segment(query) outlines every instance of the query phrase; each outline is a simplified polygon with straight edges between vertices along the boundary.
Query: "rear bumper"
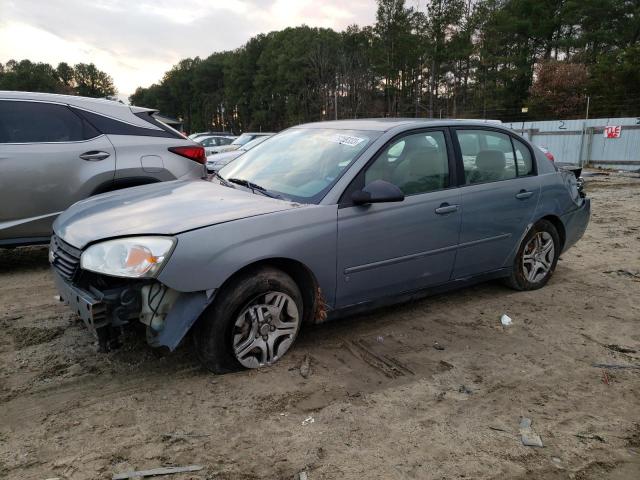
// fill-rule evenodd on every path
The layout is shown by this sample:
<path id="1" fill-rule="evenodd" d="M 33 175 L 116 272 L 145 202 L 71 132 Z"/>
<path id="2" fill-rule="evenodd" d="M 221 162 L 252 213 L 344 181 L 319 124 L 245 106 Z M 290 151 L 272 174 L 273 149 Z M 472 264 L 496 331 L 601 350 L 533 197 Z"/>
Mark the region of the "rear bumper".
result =
<path id="1" fill-rule="evenodd" d="M 585 198 L 581 206 L 574 210 L 562 216 L 561 219 L 565 228 L 566 237 L 563 251 L 565 251 L 575 244 L 584 234 L 588 225 L 590 218 L 591 207 L 589 198 Z"/>

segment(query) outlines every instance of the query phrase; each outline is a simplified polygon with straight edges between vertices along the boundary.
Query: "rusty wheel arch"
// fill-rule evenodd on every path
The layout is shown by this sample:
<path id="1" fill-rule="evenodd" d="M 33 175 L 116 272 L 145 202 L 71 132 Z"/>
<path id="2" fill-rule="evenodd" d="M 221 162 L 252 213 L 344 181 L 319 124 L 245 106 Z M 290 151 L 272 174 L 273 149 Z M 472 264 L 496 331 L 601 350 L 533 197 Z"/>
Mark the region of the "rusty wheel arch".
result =
<path id="1" fill-rule="evenodd" d="M 315 324 L 324 322 L 327 318 L 328 306 L 315 276 L 311 270 L 301 262 L 292 259 L 280 257 L 274 257 L 257 261 L 245 266 L 226 279 L 218 290 L 222 289 L 238 276 L 260 268 L 266 266 L 270 266 L 278 269 L 291 276 L 300 289 L 303 298 L 304 306 L 303 324 Z"/>

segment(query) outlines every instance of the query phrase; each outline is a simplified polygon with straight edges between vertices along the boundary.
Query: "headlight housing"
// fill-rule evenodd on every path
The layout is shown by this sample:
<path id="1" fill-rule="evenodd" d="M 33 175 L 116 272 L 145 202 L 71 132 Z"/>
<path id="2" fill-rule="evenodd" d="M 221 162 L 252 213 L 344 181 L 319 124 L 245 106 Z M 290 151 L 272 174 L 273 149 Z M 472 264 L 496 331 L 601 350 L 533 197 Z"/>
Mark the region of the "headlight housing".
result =
<path id="1" fill-rule="evenodd" d="M 116 239 L 98 243 L 91 246 L 81 254 L 81 269 L 117 277 L 134 278 L 150 278 L 155 277 L 169 257 L 173 250 L 177 240 L 173 237 L 151 236 L 141 236 Z"/>

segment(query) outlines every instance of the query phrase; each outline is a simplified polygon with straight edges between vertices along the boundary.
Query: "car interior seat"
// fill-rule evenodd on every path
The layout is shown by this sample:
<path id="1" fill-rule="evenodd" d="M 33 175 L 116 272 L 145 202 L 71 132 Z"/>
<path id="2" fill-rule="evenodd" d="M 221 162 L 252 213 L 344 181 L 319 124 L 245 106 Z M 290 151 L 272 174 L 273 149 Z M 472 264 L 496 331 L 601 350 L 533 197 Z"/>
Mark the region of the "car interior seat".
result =
<path id="1" fill-rule="evenodd" d="M 475 163 L 477 168 L 470 173 L 467 183 L 478 183 L 503 180 L 505 178 L 506 168 L 506 158 L 504 152 L 497 150 L 483 150 L 477 153 Z"/>
<path id="2" fill-rule="evenodd" d="M 414 136 L 407 143 L 405 149 L 406 153 L 392 174 L 392 182 L 408 195 L 445 188 L 448 180 L 448 167 L 446 154 L 428 141 L 426 136 Z"/>

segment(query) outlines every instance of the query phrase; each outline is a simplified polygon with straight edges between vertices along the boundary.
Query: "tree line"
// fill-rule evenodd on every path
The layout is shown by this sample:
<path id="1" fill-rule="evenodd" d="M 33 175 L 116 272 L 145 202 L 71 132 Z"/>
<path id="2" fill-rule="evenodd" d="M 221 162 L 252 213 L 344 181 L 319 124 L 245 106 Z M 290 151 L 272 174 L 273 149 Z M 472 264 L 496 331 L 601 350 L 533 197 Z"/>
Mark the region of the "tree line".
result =
<path id="1" fill-rule="evenodd" d="M 186 131 L 214 130 L 278 130 L 293 124 L 337 118 L 381 117 L 385 116 L 479 118 L 499 119 L 508 122 L 557 118 L 584 118 L 588 111 L 589 117 L 640 116 L 640 0 L 420 0 L 409 5 L 403 0 L 377 0 L 376 24 L 368 26 L 351 25 L 343 31 L 302 26 L 255 36 L 237 50 L 212 53 L 208 58 L 185 58 L 172 67 L 157 84 L 137 89 L 130 99 L 132 104 L 159 109 L 162 113 L 182 119 Z M 0 89 L 48 91 L 94 96 L 113 95 L 113 80 L 91 64 L 49 66 L 24 60 L 0 65 Z"/>
<path id="2" fill-rule="evenodd" d="M 304 26 L 258 35 L 237 50 L 214 53 L 206 58 L 186 58 L 175 65 L 156 85 L 139 89 L 130 97 L 131 103 L 158 108 L 167 114 L 182 118 L 188 131 L 209 129 L 250 130 L 277 130 L 293 124 L 328 119 L 392 116 L 425 117 L 490 118 L 513 121 L 553 118 L 584 118 L 589 96 L 590 116 L 640 115 L 640 0 L 426 0 L 411 8 L 402 0 L 378 0 L 376 24 L 363 27 L 354 25 L 341 32 Z"/>
<path id="3" fill-rule="evenodd" d="M 111 77 L 106 73 L 100 70 L 92 63 L 79 63 L 73 66 L 63 62 L 54 67 L 47 63 L 37 63 L 26 60 L 10 60 L 5 64 L 0 63 L 0 90 L 11 90 L 56 93 L 100 98 L 115 95 L 116 91 Z"/>

